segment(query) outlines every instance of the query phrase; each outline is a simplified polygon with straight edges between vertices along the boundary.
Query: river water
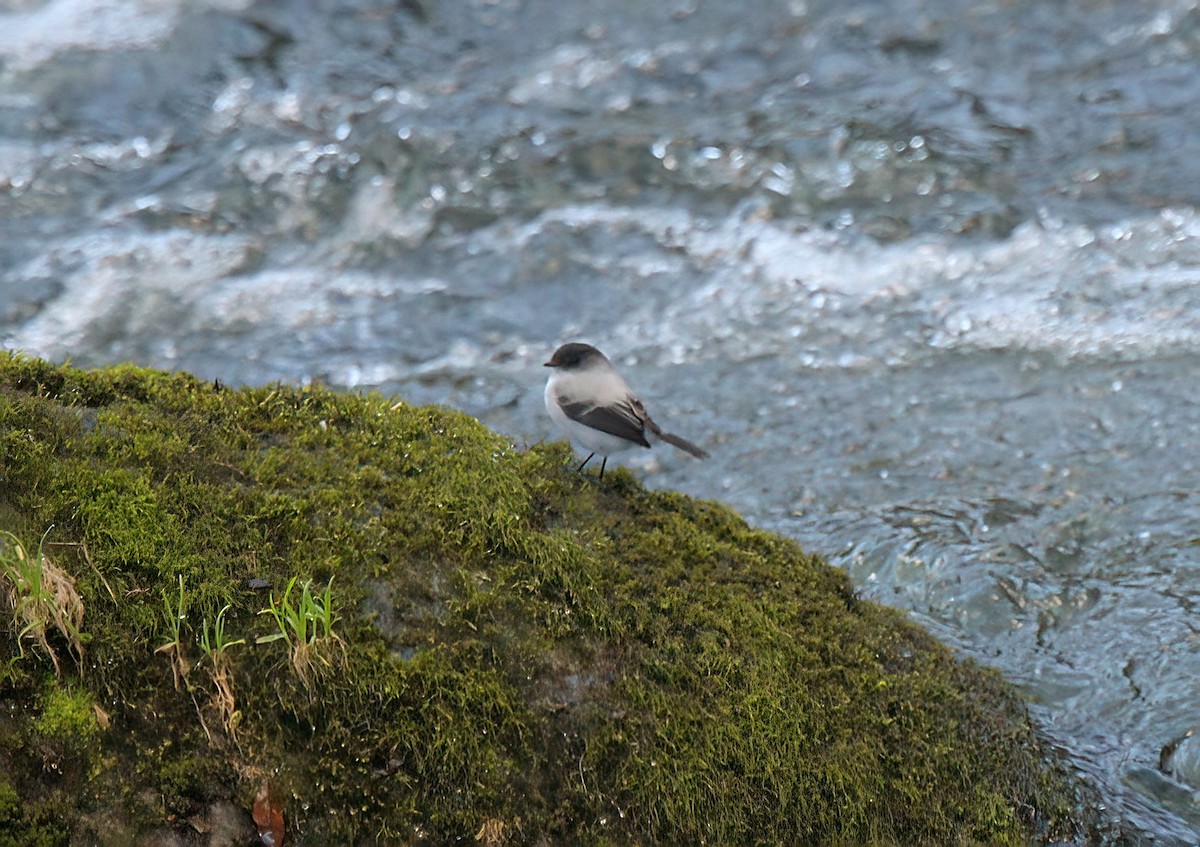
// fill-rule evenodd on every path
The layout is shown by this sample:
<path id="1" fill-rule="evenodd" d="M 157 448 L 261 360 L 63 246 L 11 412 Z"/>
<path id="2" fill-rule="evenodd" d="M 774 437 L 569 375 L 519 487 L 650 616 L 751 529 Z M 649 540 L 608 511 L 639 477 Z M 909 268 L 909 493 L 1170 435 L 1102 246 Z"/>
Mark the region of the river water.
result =
<path id="1" fill-rule="evenodd" d="M 663 425 L 712 450 L 707 463 L 664 449 L 626 458 L 650 484 L 721 500 L 846 567 L 865 595 L 900 607 L 964 653 L 1000 669 L 1027 692 L 1039 722 L 1104 793 L 1113 822 L 1146 844 L 1194 844 L 1200 836 L 1200 707 L 1200 496 L 1200 294 L 1200 14 L 1195 0 L 970 0 L 783 1 L 433 0 L 3 0 L 0 4 L 0 345 L 87 366 L 127 360 L 239 383 L 322 381 L 463 408 L 523 444 L 554 436 L 541 407 L 542 363 L 559 341 L 585 339 L 608 351 Z"/>

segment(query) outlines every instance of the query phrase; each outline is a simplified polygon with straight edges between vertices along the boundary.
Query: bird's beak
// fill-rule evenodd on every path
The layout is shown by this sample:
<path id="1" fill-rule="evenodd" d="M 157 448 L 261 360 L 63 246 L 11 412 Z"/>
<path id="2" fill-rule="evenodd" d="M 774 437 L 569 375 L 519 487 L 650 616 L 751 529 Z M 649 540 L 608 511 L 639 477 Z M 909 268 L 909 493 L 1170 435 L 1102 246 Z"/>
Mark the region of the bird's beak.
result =
<path id="1" fill-rule="evenodd" d="M 549 367 L 554 367 L 555 365 L 551 362 L 546 362 L 542 364 L 544 365 L 542 366 Z"/>

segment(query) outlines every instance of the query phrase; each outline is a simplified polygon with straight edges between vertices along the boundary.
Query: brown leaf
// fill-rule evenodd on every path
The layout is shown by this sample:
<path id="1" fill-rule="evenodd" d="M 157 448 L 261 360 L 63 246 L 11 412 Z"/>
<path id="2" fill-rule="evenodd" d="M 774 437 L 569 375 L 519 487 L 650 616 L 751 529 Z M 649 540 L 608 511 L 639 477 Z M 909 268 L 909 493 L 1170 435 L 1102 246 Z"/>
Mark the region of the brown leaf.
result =
<path id="1" fill-rule="evenodd" d="M 262 785 L 255 798 L 252 815 L 258 830 L 261 843 L 267 847 L 282 847 L 285 836 L 283 811 L 279 796 L 272 782 L 268 780 Z"/>

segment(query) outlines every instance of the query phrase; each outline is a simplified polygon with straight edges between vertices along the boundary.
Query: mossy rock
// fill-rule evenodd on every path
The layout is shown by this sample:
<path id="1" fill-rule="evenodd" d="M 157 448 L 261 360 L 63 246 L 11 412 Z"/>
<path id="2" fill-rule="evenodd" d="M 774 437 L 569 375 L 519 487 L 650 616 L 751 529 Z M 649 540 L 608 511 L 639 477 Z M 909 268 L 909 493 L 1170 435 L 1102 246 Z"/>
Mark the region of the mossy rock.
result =
<path id="1" fill-rule="evenodd" d="M 646 489 L 621 469 L 598 481 L 574 473 L 563 443 L 520 449 L 462 413 L 309 387 L 224 388 L 189 376 L 127 367 L 85 371 L 0 354 L 0 528 L 53 559 L 74 581 L 86 611 L 79 645 L 54 634 L 62 678 L 43 651 L 6 631 L 0 645 L 0 843 L 118 842 L 132 834 L 192 827 L 212 804 L 231 800 L 247 814 L 269 782 L 293 843 L 798 844 L 1018 844 L 1078 834 L 1076 786 L 1039 741 L 1019 700 L 995 674 L 963 661 L 892 610 L 857 599 L 844 574 L 784 538 L 755 530 L 722 505 Z M 293 577 L 329 591 L 337 616 L 331 638 L 318 631 L 299 674 L 292 646 L 270 613 Z M 197 644 L 223 610 L 227 647 L 221 666 Z M 186 602 L 173 666 L 169 620 L 182 583 Z"/>

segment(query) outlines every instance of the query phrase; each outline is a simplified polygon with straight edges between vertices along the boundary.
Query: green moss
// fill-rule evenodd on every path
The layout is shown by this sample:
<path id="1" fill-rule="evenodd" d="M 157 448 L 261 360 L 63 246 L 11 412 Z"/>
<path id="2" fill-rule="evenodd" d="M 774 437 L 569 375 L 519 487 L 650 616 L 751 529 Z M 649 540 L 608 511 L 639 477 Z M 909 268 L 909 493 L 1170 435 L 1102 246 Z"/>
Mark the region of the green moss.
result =
<path id="1" fill-rule="evenodd" d="M 41 713 L 33 722 L 34 730 L 42 737 L 73 745 L 85 745 L 91 742 L 100 731 L 92 698 L 89 692 L 83 689 L 73 689 L 56 685 L 47 690 L 43 699 Z"/>
<path id="2" fill-rule="evenodd" d="M 68 833 L 60 822 L 55 821 L 47 803 L 43 801 L 23 801 L 7 775 L 0 775 L 0 847 L 52 847 L 68 843 Z"/>
<path id="3" fill-rule="evenodd" d="M 0 832 L 12 832 L 21 819 L 21 799 L 6 775 L 0 775 Z"/>
<path id="4" fill-rule="evenodd" d="M 268 776 L 287 800 L 286 821 L 300 843 L 442 842 L 501 832 L 513 843 L 1016 843 L 1073 829 L 1074 790 L 1031 729 L 1022 705 L 997 677 L 955 657 L 896 613 L 856 599 L 844 575 L 785 539 L 754 530 L 724 506 L 645 490 L 628 471 L 614 471 L 601 485 L 570 472 L 564 444 L 521 451 L 465 414 L 312 388 L 227 389 L 189 377 L 127 367 L 86 372 L 11 355 L 0 359 L 0 527 L 34 539 L 49 526 L 58 562 L 76 578 L 91 639 L 85 676 L 66 678 L 30 719 L 34 735 L 87 737 L 105 759 L 105 778 L 63 786 L 60 819 L 76 826 L 88 808 L 108 808 L 149 829 L 156 814 L 185 819 L 221 798 L 248 808 Z M 293 578 L 332 588 L 340 643 L 302 678 L 266 609 Z M 227 689 L 217 687 L 194 640 L 224 606 L 228 637 L 247 641 L 229 654 Z M 176 686 L 161 599 L 177 596 L 182 576 L 188 596 L 177 652 L 188 672 Z M 13 684 L 46 671 L 38 654 L 18 660 L 15 641 L 0 639 Z M 103 702 L 121 733 L 98 731 L 91 702 Z M 15 769 L 36 767 L 31 745 L 4 754 Z M 234 698 L 238 719 L 227 726 L 217 700 L 224 689 Z"/>

